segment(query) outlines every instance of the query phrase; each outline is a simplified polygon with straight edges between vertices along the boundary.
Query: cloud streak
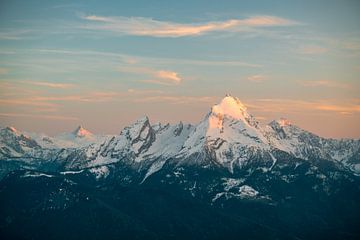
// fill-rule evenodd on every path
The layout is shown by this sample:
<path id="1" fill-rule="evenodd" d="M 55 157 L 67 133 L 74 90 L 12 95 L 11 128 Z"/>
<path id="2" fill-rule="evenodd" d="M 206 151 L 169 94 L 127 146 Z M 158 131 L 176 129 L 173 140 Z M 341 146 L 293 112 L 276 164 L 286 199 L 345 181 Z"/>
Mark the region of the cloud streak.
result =
<path id="1" fill-rule="evenodd" d="M 267 78 L 266 76 L 262 75 L 254 75 L 250 76 L 247 78 L 249 81 L 256 82 L 262 82 L 266 80 Z"/>
<path id="2" fill-rule="evenodd" d="M 122 67 L 118 68 L 119 71 L 129 73 L 143 75 L 144 75 L 153 79 L 147 80 L 142 80 L 142 82 L 158 84 L 165 85 L 177 85 L 181 83 L 183 79 L 182 78 L 179 74 L 178 72 L 167 70 L 157 70 L 152 68 L 144 67 L 135 67 L 129 66 L 131 67 Z"/>
<path id="3" fill-rule="evenodd" d="M 6 105 L 23 106 L 30 106 L 47 107 L 55 107 L 56 105 L 52 103 L 43 101 L 37 101 L 37 99 L 31 98 L 18 98 L 14 99 L 0 99 L 0 106 L 3 105 L 8 106 Z"/>
<path id="4" fill-rule="evenodd" d="M 144 56 L 135 55 L 131 55 L 119 53 L 106 52 L 86 50 L 49 49 L 34 49 L 30 51 L 30 53 L 53 54 L 63 55 L 78 56 L 85 56 L 98 57 L 107 57 L 105 58 L 118 61 L 120 59 L 124 64 L 132 65 L 141 62 L 151 63 L 161 65 L 165 64 L 188 65 L 207 66 L 244 67 L 258 68 L 263 67 L 262 65 L 240 61 L 221 61 L 205 60 L 195 59 L 173 58 L 160 58 Z M 26 51 L 23 53 L 27 53 Z"/>
<path id="5" fill-rule="evenodd" d="M 340 114 L 351 114 L 360 113 L 360 99 L 354 99 L 340 102 L 333 100 L 319 100 L 309 101 L 290 99 L 255 99 L 250 101 L 246 104 L 249 108 L 259 112 L 265 113 L 274 112 L 290 114 L 292 113 L 317 112 L 321 111 L 324 112 L 334 112 Z"/>
<path id="6" fill-rule="evenodd" d="M 0 113 L 0 117 L 19 117 L 32 118 L 36 118 L 54 120 L 60 120 L 73 121 L 77 121 L 80 119 L 76 117 L 67 116 L 51 115 L 39 115 L 20 113 Z"/>
<path id="7" fill-rule="evenodd" d="M 66 89 L 71 88 L 75 86 L 74 84 L 62 83 L 43 82 L 35 81 L 25 81 L 27 82 L 22 82 L 24 83 L 33 85 L 38 86 L 53 88 L 62 89 Z"/>
<path id="8" fill-rule="evenodd" d="M 203 96 L 186 96 L 166 95 L 163 95 L 159 96 L 149 96 L 131 100 L 137 103 L 142 103 L 147 102 L 145 103 L 152 102 L 156 102 L 172 104 L 188 104 L 201 103 L 205 103 L 210 104 L 216 102 L 217 97 Z"/>
<path id="9" fill-rule="evenodd" d="M 345 83 L 335 82 L 337 81 L 323 80 L 318 80 L 316 81 L 301 81 L 300 84 L 305 87 L 318 87 L 335 88 L 350 89 L 351 87 L 351 85 Z"/>
<path id="10" fill-rule="evenodd" d="M 225 31 L 235 32 L 242 31 L 248 31 L 253 28 L 276 26 L 288 26 L 298 24 L 294 21 L 273 16 L 255 16 L 244 19 L 233 19 L 222 21 L 213 21 L 202 23 L 191 23 L 187 24 L 155 20 L 150 18 L 136 17 L 124 17 L 120 16 L 116 17 L 109 17 L 93 15 L 83 16 L 82 19 L 83 19 L 96 24 L 86 24 L 81 26 L 81 28 L 92 30 L 103 30 L 128 35 L 142 36 L 163 37 L 173 37 L 173 38 L 189 36 L 199 36 L 210 32 Z"/>
<path id="11" fill-rule="evenodd" d="M 323 47 L 315 46 L 307 46 L 302 48 L 298 51 L 302 54 L 309 55 L 317 55 L 322 54 L 328 52 L 328 49 Z"/>

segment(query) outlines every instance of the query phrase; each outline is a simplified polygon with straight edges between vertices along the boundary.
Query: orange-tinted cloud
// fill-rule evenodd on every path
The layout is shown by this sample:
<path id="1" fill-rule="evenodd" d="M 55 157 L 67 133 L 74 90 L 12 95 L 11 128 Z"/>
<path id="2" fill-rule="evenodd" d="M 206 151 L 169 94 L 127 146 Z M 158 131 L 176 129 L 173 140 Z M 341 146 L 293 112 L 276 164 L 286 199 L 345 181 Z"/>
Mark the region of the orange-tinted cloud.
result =
<path id="1" fill-rule="evenodd" d="M 315 46 L 306 46 L 302 48 L 298 51 L 302 54 L 313 55 L 322 54 L 328 52 L 328 49 L 323 47 Z"/>
<path id="2" fill-rule="evenodd" d="M 160 71 L 155 72 L 155 76 L 156 76 L 161 79 L 170 80 L 176 83 L 180 83 L 181 81 L 182 80 L 177 72 L 171 71 L 160 70 Z"/>
<path id="3" fill-rule="evenodd" d="M 267 77 L 263 75 L 253 75 L 251 77 L 250 75 L 247 79 L 250 81 L 255 82 L 262 82 L 267 79 Z"/>
<path id="4" fill-rule="evenodd" d="M 30 106 L 37 106 L 48 107 L 52 107 L 56 106 L 55 104 L 45 101 L 37 101 L 32 98 L 17 98 L 15 99 L 0 99 L 0 105 L 13 105 Z"/>
<path id="5" fill-rule="evenodd" d="M 77 121 L 80 119 L 76 117 L 67 116 L 53 115 L 37 115 L 33 114 L 17 113 L 0 113 L 0 117 L 17 117 L 34 118 L 48 119 L 55 120 L 60 120 L 73 121 Z"/>
<path id="6" fill-rule="evenodd" d="M 247 28 L 253 27 L 284 26 L 298 24 L 295 22 L 287 19 L 271 16 L 256 16 L 244 19 L 233 19 L 215 22 L 209 22 L 198 24 L 193 23 L 191 24 L 185 24 L 170 22 L 160 21 L 149 18 L 137 17 L 108 17 L 91 15 L 89 16 L 84 16 L 83 19 L 98 23 L 93 25 L 85 25 L 81 27 L 83 28 L 97 30 L 105 30 L 130 35 L 161 37 L 174 37 L 195 36 L 216 31 L 243 31 Z"/>
<path id="7" fill-rule="evenodd" d="M 74 84 L 64 83 L 58 83 L 48 82 L 32 81 L 27 81 L 23 83 L 39 86 L 53 88 L 65 89 L 74 87 L 75 86 Z"/>
<path id="8" fill-rule="evenodd" d="M 178 72 L 166 70 L 158 70 L 150 68 L 144 67 L 120 67 L 119 70 L 123 72 L 126 72 L 136 74 L 145 75 L 153 79 L 147 80 L 142 80 L 142 82 L 152 83 L 156 84 L 169 85 L 180 84 L 183 79 L 181 77 Z"/>
<path id="9" fill-rule="evenodd" d="M 246 102 L 246 105 L 251 109 L 261 113 L 262 111 L 263 113 L 270 112 L 268 113 L 275 112 L 288 114 L 297 113 L 308 113 L 312 111 L 319 112 L 319 111 L 326 112 L 335 112 L 339 114 L 351 114 L 360 112 L 360 99 L 345 100 L 341 101 L 337 100 L 319 100 L 309 101 L 289 99 L 255 99 Z"/>
<path id="10" fill-rule="evenodd" d="M 272 16 L 255 16 L 243 20 L 239 20 L 239 21 L 241 25 L 250 26 L 285 26 L 298 24 L 297 22 L 290 20 L 278 17 Z"/>
<path id="11" fill-rule="evenodd" d="M 340 88 L 347 89 L 351 88 L 351 86 L 350 84 L 342 83 L 334 81 L 326 80 L 317 80 L 315 81 L 304 81 L 298 82 L 302 85 L 306 87 L 321 87 L 336 88 Z"/>
<path id="12" fill-rule="evenodd" d="M 185 96 L 167 95 L 163 95 L 161 96 L 150 96 L 144 97 L 137 99 L 133 99 L 132 101 L 141 103 L 142 102 L 165 102 L 171 104 L 181 104 L 200 103 L 198 102 L 212 104 L 216 101 L 217 97 L 201 96 L 198 97 L 194 96 Z"/>

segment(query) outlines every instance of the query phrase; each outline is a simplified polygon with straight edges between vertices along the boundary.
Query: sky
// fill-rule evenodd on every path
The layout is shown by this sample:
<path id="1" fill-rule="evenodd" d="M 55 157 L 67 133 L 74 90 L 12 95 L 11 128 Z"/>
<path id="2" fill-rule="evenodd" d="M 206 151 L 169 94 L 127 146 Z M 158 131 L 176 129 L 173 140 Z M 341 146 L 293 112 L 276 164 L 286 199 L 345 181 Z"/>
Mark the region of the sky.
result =
<path id="1" fill-rule="evenodd" d="M 237 97 L 247 106 L 249 112 L 263 124 L 282 117 L 289 119 L 293 124 L 322 136 L 336 138 L 360 138 L 360 0 L 262 1 L 161 0 L 81 1 L 35 1 L 1 0 L 0 5 L 0 126 L 13 126 L 20 130 L 46 133 L 52 135 L 73 130 L 80 124 L 94 133 L 117 134 L 123 128 L 145 115 L 149 117 L 151 122 L 174 123 L 181 121 L 197 124 L 227 93 Z"/>

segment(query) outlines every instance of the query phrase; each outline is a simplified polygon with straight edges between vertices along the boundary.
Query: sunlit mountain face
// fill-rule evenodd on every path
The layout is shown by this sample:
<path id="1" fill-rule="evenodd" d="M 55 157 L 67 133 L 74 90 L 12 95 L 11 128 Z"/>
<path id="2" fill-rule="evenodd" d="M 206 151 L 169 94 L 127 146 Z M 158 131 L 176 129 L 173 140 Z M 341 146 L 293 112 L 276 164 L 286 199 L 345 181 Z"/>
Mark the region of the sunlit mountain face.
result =
<path id="1" fill-rule="evenodd" d="M 125 128 L 117 135 L 98 136 L 80 126 L 76 130 L 53 137 L 34 133 L 24 133 L 10 126 L 0 129 L 1 156 L 0 206 L 0 223 L 1 235 L 6 239 L 18 238 L 43 239 L 50 235 L 55 239 L 102 238 L 151 239 L 195 239 L 240 239 L 316 239 L 320 238 L 341 239 L 357 239 L 360 235 L 357 225 L 360 212 L 360 166 L 360 140 L 351 139 L 341 140 L 323 138 L 300 128 L 283 119 L 273 121 L 264 127 L 260 125 L 238 98 L 227 95 L 197 124 L 188 124 L 181 122 L 174 124 L 151 123 L 148 117 L 141 118 Z"/>
<path id="2" fill-rule="evenodd" d="M 0 0 L 0 240 L 87 239 L 211 240 L 240 239 L 298 240 L 303 239 L 360 239 L 360 28 L 360 1 L 223 0 L 219 1 L 197 0 L 85 0 Z"/>

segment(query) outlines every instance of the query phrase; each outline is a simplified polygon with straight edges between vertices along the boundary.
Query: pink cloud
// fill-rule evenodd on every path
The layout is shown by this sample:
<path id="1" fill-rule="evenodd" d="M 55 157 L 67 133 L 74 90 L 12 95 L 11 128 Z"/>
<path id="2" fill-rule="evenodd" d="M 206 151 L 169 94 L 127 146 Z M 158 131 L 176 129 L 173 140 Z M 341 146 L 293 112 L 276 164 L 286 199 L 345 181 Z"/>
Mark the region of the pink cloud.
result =
<path id="1" fill-rule="evenodd" d="M 195 36 L 216 31 L 243 31 L 247 28 L 256 27 L 281 26 L 295 25 L 297 22 L 278 17 L 270 16 L 255 16 L 244 19 L 233 19 L 215 22 L 213 21 L 202 23 L 193 23 L 185 24 L 172 22 L 160 21 L 149 18 L 137 17 L 109 17 L 90 15 L 82 18 L 86 20 L 98 23 L 91 25 L 85 25 L 81 27 L 83 28 L 95 30 L 105 30 L 123 34 L 143 36 L 164 37 L 174 37 Z"/>
<path id="2" fill-rule="evenodd" d="M 24 82 L 24 83 L 33 85 L 46 87 L 53 88 L 57 88 L 64 89 L 71 88 L 75 86 L 74 84 L 62 83 L 43 82 L 35 81 L 28 81 Z"/>

